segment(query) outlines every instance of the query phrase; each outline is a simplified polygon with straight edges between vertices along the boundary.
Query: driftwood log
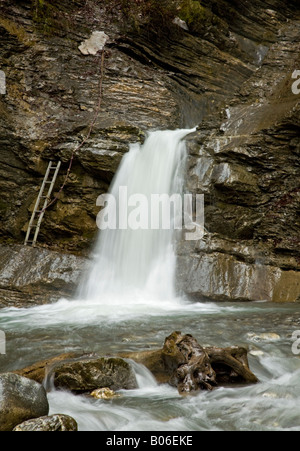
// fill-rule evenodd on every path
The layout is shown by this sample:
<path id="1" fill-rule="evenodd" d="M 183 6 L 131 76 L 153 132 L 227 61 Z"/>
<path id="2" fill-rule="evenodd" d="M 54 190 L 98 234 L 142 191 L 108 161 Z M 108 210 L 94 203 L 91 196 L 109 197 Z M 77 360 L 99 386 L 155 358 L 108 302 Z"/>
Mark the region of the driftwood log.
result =
<path id="1" fill-rule="evenodd" d="M 154 375 L 159 382 L 166 383 L 178 388 L 179 393 L 183 394 L 194 392 L 200 390 L 211 390 L 216 387 L 231 384 L 248 384 L 257 383 L 259 379 L 250 371 L 247 354 L 247 350 L 242 347 L 234 346 L 225 348 L 213 347 L 202 347 L 192 335 L 182 335 L 181 332 L 174 332 L 166 338 L 163 349 L 154 351 L 148 351 L 123 355 L 145 365 Z"/>

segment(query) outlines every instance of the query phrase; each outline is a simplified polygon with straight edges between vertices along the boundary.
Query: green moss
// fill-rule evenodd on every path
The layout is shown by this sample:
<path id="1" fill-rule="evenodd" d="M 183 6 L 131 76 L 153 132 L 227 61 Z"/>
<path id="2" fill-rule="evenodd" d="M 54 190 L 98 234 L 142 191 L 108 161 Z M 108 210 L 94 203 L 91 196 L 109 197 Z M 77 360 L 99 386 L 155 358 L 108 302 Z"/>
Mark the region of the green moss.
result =
<path id="1" fill-rule="evenodd" d="M 0 211 L 1 215 L 5 215 L 6 212 L 8 207 L 6 203 L 5 201 L 4 203 L 4 201 L 0 199 Z"/>
<path id="2" fill-rule="evenodd" d="M 145 28 L 149 31 L 155 31 L 156 35 L 166 32 L 172 25 L 172 21 L 177 15 L 178 7 L 180 3 L 180 0 L 103 0 L 109 7 L 109 9 L 114 11 L 115 17 L 119 17 L 121 23 L 123 23 L 126 31 L 136 31 L 138 32 Z"/>
<path id="3" fill-rule="evenodd" d="M 214 17 L 210 9 L 203 6 L 200 0 L 119 0 L 118 3 L 120 11 L 124 18 L 124 23 L 131 25 L 137 32 L 144 28 L 155 31 L 155 35 L 161 33 L 166 34 L 172 30 L 173 19 L 178 16 L 187 23 L 191 31 L 196 33 L 202 31 L 206 24 L 212 22 Z M 118 0 L 112 0 L 116 2 Z"/>
<path id="4" fill-rule="evenodd" d="M 11 20 L 4 18 L 0 18 L 0 27 L 4 28 L 10 35 L 12 35 L 17 38 L 18 41 L 22 44 L 28 47 L 33 45 L 33 41 L 31 37 L 27 34 L 26 30 L 19 24 L 17 24 Z"/>
<path id="5" fill-rule="evenodd" d="M 189 25 L 196 23 L 205 19 L 206 13 L 206 8 L 205 8 L 201 5 L 199 1 L 193 0 L 183 0 L 181 3 L 179 16 L 183 20 Z"/>
<path id="6" fill-rule="evenodd" d="M 196 0 L 181 0 L 179 8 L 179 17 L 186 22 L 190 30 L 196 32 L 203 28 L 204 24 L 211 20 L 212 15 L 211 11 L 201 5 L 201 2 Z"/>
<path id="7" fill-rule="evenodd" d="M 69 30 L 70 21 L 68 16 L 60 11 L 60 10 L 47 1 L 45 0 L 32 0 L 32 10 L 33 20 L 37 28 L 45 34 L 50 35 L 56 34 L 58 30 L 60 31 Z"/>

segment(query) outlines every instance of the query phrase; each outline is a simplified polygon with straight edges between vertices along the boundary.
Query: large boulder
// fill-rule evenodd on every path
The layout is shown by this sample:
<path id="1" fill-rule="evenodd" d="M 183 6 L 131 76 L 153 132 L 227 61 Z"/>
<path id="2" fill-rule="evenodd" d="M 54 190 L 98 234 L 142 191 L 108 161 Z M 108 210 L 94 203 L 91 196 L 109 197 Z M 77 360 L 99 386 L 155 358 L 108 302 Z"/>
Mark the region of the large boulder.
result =
<path id="1" fill-rule="evenodd" d="M 76 421 L 72 417 L 65 415 L 57 414 L 55 415 L 42 417 L 26 421 L 19 425 L 14 428 L 13 431 L 23 431 L 27 432 L 32 431 L 41 431 L 45 432 L 60 431 L 66 431 L 70 432 L 74 431 L 78 431 L 78 426 Z"/>
<path id="2" fill-rule="evenodd" d="M 12 373 L 5 373 L 0 375 L 0 431 L 12 431 L 15 426 L 27 420 L 47 415 L 49 411 L 49 407 L 46 392 L 42 385 L 36 382 Z"/>
<path id="3" fill-rule="evenodd" d="M 133 369 L 127 361 L 121 358 L 109 358 L 103 357 L 101 358 L 91 358 L 76 360 L 59 364 L 54 367 L 49 375 L 54 382 L 54 386 L 77 392 L 89 392 L 101 388 L 108 388 L 113 390 L 128 389 L 133 389 L 137 388 L 137 381 Z"/>

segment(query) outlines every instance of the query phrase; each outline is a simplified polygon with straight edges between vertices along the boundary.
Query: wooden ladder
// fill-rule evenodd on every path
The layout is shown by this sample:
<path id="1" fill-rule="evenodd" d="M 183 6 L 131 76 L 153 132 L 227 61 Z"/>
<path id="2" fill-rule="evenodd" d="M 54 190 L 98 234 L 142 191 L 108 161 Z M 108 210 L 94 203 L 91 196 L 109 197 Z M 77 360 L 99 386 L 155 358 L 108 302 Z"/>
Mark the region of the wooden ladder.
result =
<path id="1" fill-rule="evenodd" d="M 43 218 L 53 190 L 61 165 L 61 160 L 56 164 L 50 161 L 41 187 L 35 205 L 28 227 L 25 240 L 24 245 L 30 245 L 35 246 L 38 236 Z"/>

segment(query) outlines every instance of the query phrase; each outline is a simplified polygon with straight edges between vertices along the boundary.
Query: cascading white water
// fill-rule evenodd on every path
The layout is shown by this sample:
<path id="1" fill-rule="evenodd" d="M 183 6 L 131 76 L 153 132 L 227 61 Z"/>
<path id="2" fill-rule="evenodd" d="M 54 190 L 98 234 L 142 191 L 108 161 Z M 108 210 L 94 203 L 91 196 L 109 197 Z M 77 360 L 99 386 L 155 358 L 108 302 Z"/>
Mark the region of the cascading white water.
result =
<path id="1" fill-rule="evenodd" d="M 119 222 L 115 230 L 109 229 L 101 230 L 95 248 L 95 254 L 85 279 L 80 286 L 78 298 L 101 303 L 107 303 L 107 295 L 110 303 L 120 303 L 120 296 L 125 299 L 128 294 L 131 303 L 139 303 L 147 297 L 152 301 L 164 299 L 175 299 L 174 283 L 175 267 L 176 260 L 173 248 L 174 228 L 171 220 L 171 226 L 168 230 L 161 227 L 161 218 L 153 217 L 153 212 L 147 209 L 148 227 L 141 226 L 141 218 L 138 213 L 142 207 L 137 200 L 136 206 L 124 205 L 135 195 L 147 200 L 150 208 L 152 195 L 167 195 L 178 194 L 182 192 L 186 146 L 183 138 L 194 130 L 183 130 L 150 132 L 144 144 L 133 144 L 123 159 L 111 187 L 110 193 L 116 200 L 116 205 L 127 209 L 128 217 L 135 215 L 137 225 L 134 230 L 129 226 L 121 230 Z M 119 198 L 120 188 L 126 187 L 127 200 Z M 160 224 L 159 228 L 152 228 L 153 223 Z"/>

